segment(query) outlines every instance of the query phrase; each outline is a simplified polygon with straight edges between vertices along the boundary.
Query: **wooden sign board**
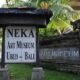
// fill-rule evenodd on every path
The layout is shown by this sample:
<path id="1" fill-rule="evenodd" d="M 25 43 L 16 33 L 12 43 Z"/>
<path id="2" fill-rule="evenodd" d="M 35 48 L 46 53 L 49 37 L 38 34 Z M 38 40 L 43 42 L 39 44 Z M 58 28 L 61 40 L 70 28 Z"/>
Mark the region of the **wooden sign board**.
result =
<path id="1" fill-rule="evenodd" d="M 34 27 L 16 27 L 8 26 L 10 27 L 6 27 L 5 32 L 5 63 L 32 63 L 36 62 L 36 28 Z"/>

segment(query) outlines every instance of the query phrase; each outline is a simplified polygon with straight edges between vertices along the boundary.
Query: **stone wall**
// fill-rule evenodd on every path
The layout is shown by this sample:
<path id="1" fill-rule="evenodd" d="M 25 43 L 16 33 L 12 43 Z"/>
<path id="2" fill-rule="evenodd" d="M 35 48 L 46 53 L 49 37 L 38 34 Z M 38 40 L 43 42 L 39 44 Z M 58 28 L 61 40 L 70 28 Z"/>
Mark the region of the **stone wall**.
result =
<path id="1" fill-rule="evenodd" d="M 76 64 L 80 64 L 80 32 L 70 32 L 72 33 L 62 35 L 60 36 L 51 37 L 40 40 L 40 52 L 39 53 L 41 62 L 42 61 L 50 61 L 51 63 L 51 61 L 55 63 L 63 63 Z"/>

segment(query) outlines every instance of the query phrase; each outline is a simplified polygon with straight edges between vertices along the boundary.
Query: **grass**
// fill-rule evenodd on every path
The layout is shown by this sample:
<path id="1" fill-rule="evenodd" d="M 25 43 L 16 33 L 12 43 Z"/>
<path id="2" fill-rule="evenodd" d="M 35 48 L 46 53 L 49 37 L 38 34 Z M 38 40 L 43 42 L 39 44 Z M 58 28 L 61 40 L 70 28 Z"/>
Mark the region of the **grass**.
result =
<path id="1" fill-rule="evenodd" d="M 9 66 L 8 64 L 10 76 L 11 80 L 27 80 L 27 78 L 30 78 L 32 70 L 32 66 L 31 66 L 24 64 L 10 64 Z"/>
<path id="2" fill-rule="evenodd" d="M 9 66 L 8 64 L 10 74 L 11 76 L 11 80 L 30 80 L 30 78 L 32 70 L 32 66 L 25 64 L 10 64 Z M 59 72 L 57 71 L 44 69 L 45 73 L 44 76 L 45 74 L 44 80 L 80 80 L 80 75 L 73 74 L 71 73 Z"/>
<path id="3" fill-rule="evenodd" d="M 68 73 L 55 71 L 46 70 L 45 73 L 45 80 L 80 80 L 80 76 L 78 75 Z"/>

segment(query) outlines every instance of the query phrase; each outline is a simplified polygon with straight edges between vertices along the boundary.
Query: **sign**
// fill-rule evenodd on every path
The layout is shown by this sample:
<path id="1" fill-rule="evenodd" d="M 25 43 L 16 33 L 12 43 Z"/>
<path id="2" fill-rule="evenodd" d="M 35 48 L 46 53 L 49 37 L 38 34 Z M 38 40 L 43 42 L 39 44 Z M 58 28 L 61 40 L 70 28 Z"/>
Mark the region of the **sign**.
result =
<path id="1" fill-rule="evenodd" d="M 12 27 L 6 27 L 5 32 L 5 62 L 8 63 L 29 63 L 36 62 L 36 28 L 34 27 L 14 27 L 10 26 Z"/>
<path id="2" fill-rule="evenodd" d="M 60 59 L 58 58 L 63 59 L 69 59 L 67 60 L 71 59 L 70 60 L 76 59 L 76 60 L 80 58 L 79 52 L 79 48 L 75 47 L 65 47 L 63 48 L 44 48 L 40 49 L 39 56 L 40 54 L 40 59 Z"/>

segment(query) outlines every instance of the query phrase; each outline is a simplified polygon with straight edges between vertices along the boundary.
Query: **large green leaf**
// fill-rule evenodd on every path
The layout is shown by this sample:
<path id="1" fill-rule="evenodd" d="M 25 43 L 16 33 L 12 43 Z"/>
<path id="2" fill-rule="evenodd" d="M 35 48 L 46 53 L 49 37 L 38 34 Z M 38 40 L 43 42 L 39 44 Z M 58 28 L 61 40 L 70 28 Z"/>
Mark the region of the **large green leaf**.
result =
<path id="1" fill-rule="evenodd" d="M 47 29 L 40 29 L 40 35 L 47 36 L 54 35 L 56 32 L 57 30 L 57 33 L 61 34 L 66 32 L 68 30 L 72 31 L 73 29 L 71 25 L 70 26 L 70 21 L 76 19 L 80 18 L 77 16 L 79 16 L 76 11 L 73 10 L 69 4 L 68 6 L 68 4 L 70 0 L 29 0 L 25 2 L 22 2 L 22 0 L 6 0 L 6 1 L 8 5 L 6 6 L 11 7 L 15 7 L 22 6 L 20 7 L 26 6 L 33 7 L 42 8 L 40 6 L 41 2 L 47 2 L 49 7 L 48 7 L 53 13 L 53 17 L 49 23 Z"/>

